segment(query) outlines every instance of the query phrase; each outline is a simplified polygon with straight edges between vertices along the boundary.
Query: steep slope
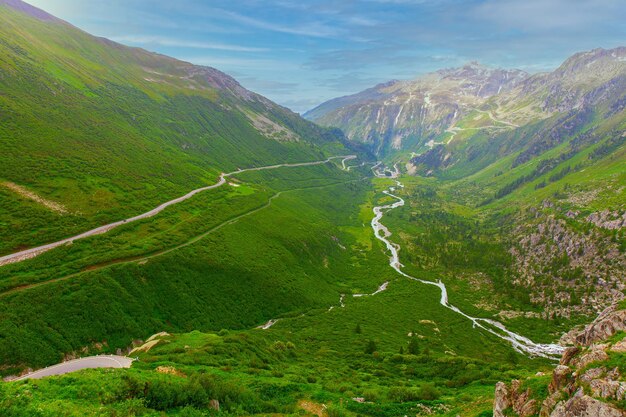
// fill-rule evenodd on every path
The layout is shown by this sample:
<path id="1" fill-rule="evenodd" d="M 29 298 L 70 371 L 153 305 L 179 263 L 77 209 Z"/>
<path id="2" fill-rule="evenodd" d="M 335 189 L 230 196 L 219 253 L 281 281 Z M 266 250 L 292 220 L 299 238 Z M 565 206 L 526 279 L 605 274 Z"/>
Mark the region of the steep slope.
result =
<path id="1" fill-rule="evenodd" d="M 537 334 L 546 341 L 558 339 L 568 326 L 588 321 L 612 303 L 623 299 L 625 290 L 626 246 L 626 169 L 626 47 L 609 50 L 599 49 L 575 54 L 553 72 L 534 75 L 520 80 L 480 101 L 475 94 L 455 97 L 461 105 L 476 104 L 454 120 L 446 120 L 447 125 L 431 128 L 429 143 L 384 155 L 415 176 L 404 191 L 408 207 L 399 213 L 395 229 L 403 231 L 395 238 L 406 250 L 401 258 L 424 274 L 437 271 L 463 311 L 479 310 L 482 315 L 493 314 L 506 325 L 528 336 Z M 364 102 L 375 103 L 391 100 L 383 92 L 402 83 L 393 82 L 353 97 L 342 98 L 318 108 L 313 115 L 318 118 L 325 106 L 335 114 L 348 115 L 340 122 L 349 125 L 353 119 L 365 129 L 375 125 L 347 112 Z M 439 78 L 434 78 L 431 90 L 440 85 Z M 421 153 L 409 156 L 407 150 Z M 422 117 L 419 109 L 413 117 Z M 400 118 L 411 116 L 403 111 Z"/>
<path id="2" fill-rule="evenodd" d="M 501 417 L 512 415 L 527 417 L 538 415 L 548 417 L 590 417 L 594 416 L 619 417 L 625 416 L 624 405 L 626 398 L 626 356 L 626 311 L 615 306 L 611 306 L 581 332 L 576 335 L 575 345 L 566 350 L 558 365 L 551 374 L 545 375 L 541 373 L 524 381 L 515 380 L 508 384 L 501 382 L 496 385 L 493 417 Z"/>
<path id="3" fill-rule="evenodd" d="M 519 300 L 522 305 L 493 307 L 493 300 L 484 299 L 475 305 L 492 304 L 491 308 L 507 320 L 528 323 L 531 317 L 554 320 L 553 327 L 563 320 L 584 321 L 596 315 L 610 304 L 623 298 L 625 289 L 626 185 L 626 114 L 624 107 L 626 92 L 626 48 L 600 49 L 575 55 L 552 73 L 532 76 L 508 92 L 491 97 L 483 106 L 456 123 L 456 132 L 443 134 L 436 140 L 444 143 L 411 158 L 405 166 L 408 172 L 416 174 L 418 183 L 424 181 L 436 190 L 430 196 L 416 195 L 415 208 L 434 200 L 445 215 L 481 224 L 480 230 L 471 231 L 477 238 L 491 233 L 490 241 L 499 243 L 504 267 L 502 271 L 478 279 Z M 479 111 L 500 121 L 503 126 L 498 130 L 475 127 Z M 423 244 L 414 246 L 417 253 L 426 251 L 420 247 L 427 243 L 436 251 L 449 251 L 451 229 L 447 228 L 444 247 L 437 249 L 421 235 L 414 237 Z M 416 215 L 416 223 L 425 223 Z"/>
<path id="4" fill-rule="evenodd" d="M 219 173 L 245 167 L 320 159 L 324 154 L 342 150 L 341 135 L 306 122 L 297 115 L 242 87 L 232 78 L 212 68 L 197 66 L 135 48 L 129 48 L 88 34 L 44 12 L 17 0 L 2 0 L 0 6 L 0 131 L 3 148 L 0 160 L 1 221 L 8 227 L 2 228 L 0 254 L 49 241 L 148 209 L 197 187 L 214 183 Z M 62 212 L 49 207 L 63 207 Z"/>
<path id="5" fill-rule="evenodd" d="M 432 140 L 439 136 L 474 109 L 482 105 L 486 99 L 496 94 L 511 90 L 527 77 L 526 73 L 516 70 L 489 69 L 473 62 L 461 68 L 442 70 L 432 73 L 411 81 L 391 81 L 354 95 L 331 100 L 304 114 L 304 117 L 321 125 L 341 128 L 352 141 L 366 143 L 379 157 L 402 150 L 415 150 L 428 143 L 432 146 Z"/>

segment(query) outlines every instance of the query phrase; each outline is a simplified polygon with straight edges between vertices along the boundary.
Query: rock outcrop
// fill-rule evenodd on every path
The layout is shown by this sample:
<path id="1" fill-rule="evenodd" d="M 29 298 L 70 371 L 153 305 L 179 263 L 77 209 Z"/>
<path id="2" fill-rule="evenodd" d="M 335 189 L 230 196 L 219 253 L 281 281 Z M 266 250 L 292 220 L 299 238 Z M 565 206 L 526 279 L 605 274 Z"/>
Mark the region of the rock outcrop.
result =
<path id="1" fill-rule="evenodd" d="M 619 245 L 606 231 L 595 225 L 590 227 L 585 217 L 574 213 L 550 200 L 545 200 L 541 207 L 533 207 L 518 219 L 519 226 L 515 228 L 512 234 L 510 253 L 513 260 L 512 271 L 514 275 L 512 284 L 523 287 L 528 290 L 531 302 L 542 307 L 544 318 L 563 317 L 568 318 L 574 315 L 588 315 L 600 313 L 606 306 L 623 299 L 626 288 L 626 257 Z M 572 334 L 564 342 L 572 342 Z"/>
<path id="2" fill-rule="evenodd" d="M 626 310 L 618 310 L 616 306 L 614 305 L 605 310 L 589 325 L 576 338 L 576 343 L 584 346 L 588 346 L 594 343 L 605 340 L 619 331 L 623 331 L 626 330 Z"/>
<path id="3" fill-rule="evenodd" d="M 532 377 L 525 381 L 514 380 L 509 384 L 500 382 L 496 384 L 493 417 L 503 417 L 512 415 L 527 417 L 538 415 L 542 417 L 626 417 L 626 411 L 623 406 L 626 399 L 626 336 L 619 337 L 620 332 L 626 331 L 626 310 L 621 310 L 615 305 L 604 311 L 590 324 L 574 338 L 576 345 L 566 349 L 558 366 L 553 370 L 551 378 L 547 385 L 547 395 L 532 391 L 531 386 L 536 387 L 541 385 L 541 381 L 532 381 Z"/>

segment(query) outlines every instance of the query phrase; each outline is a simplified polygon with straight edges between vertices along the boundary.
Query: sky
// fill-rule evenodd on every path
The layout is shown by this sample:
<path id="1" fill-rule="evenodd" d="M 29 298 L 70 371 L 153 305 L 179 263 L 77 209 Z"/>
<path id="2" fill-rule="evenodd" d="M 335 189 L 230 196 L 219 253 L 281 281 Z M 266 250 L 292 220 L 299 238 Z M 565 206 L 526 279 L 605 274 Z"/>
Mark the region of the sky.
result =
<path id="1" fill-rule="evenodd" d="M 460 66 L 469 61 L 478 61 L 488 66 L 521 69 L 532 72 L 552 70 L 573 53 L 600 47 L 609 48 L 626 45 L 626 0 L 274 0 L 26 0 L 88 32 L 128 45 L 141 47 L 200 65 L 212 66 L 233 76 L 244 86 L 298 112 L 304 112 L 331 98 L 351 94 L 392 79 L 411 79 L 438 69 Z"/>

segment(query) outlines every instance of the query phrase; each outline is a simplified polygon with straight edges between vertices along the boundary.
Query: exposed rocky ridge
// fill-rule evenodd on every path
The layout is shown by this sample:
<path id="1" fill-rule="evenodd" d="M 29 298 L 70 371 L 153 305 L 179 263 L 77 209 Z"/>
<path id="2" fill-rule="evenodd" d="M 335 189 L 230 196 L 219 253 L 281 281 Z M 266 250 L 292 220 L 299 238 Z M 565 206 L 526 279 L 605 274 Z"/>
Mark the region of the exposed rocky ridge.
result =
<path id="1" fill-rule="evenodd" d="M 606 226 L 617 227 L 617 223 L 622 226 L 622 215 L 616 211 L 603 214 L 593 213 L 585 217 L 576 211 L 563 209 L 547 199 L 540 208 L 530 210 L 530 214 L 533 218 L 527 221 L 519 221 L 521 225 L 514 229 L 512 241 L 516 243 L 509 249 L 513 259 L 513 267 L 516 277 L 513 283 L 527 288 L 532 302 L 543 306 L 545 317 L 569 317 L 574 313 L 583 315 L 596 314 L 612 303 L 623 298 L 626 287 L 626 259 L 619 246 L 605 230 Z"/>
<path id="2" fill-rule="evenodd" d="M 621 310 L 615 305 L 604 311 L 575 338 L 577 344 L 567 349 L 563 355 L 559 364 L 549 376 L 538 375 L 523 382 L 515 380 L 508 384 L 500 382 L 495 386 L 494 417 L 516 415 L 520 417 L 538 416 L 544 417 L 625 417 L 624 402 L 626 398 L 626 337 L 615 337 L 626 329 L 626 310 Z"/>
<path id="3" fill-rule="evenodd" d="M 601 106 L 613 114 L 622 110 L 626 104 L 624 93 L 626 89 L 626 48 L 608 49 L 597 49 L 573 55 L 554 71 L 530 76 L 522 71 L 489 69 L 473 63 L 457 69 L 442 70 L 411 81 L 390 81 L 354 95 L 331 100 L 306 113 L 305 117 L 318 123 L 343 129 L 351 140 L 366 143 L 380 155 L 399 150 L 416 150 L 425 145 L 432 147 L 437 144 L 447 145 L 453 142 L 458 132 L 466 131 L 466 138 L 472 138 L 476 132 L 491 136 L 544 120 L 558 114 L 574 114 Z M 435 164 L 433 168 L 444 168 L 452 164 Z"/>

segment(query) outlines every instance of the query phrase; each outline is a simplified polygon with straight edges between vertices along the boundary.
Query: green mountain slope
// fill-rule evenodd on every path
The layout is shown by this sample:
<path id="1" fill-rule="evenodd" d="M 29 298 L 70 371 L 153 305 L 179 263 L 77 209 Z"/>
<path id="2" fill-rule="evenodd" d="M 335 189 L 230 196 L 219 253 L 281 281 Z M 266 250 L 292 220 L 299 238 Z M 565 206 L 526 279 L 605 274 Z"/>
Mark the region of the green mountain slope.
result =
<path id="1" fill-rule="evenodd" d="M 289 161 L 296 162 L 318 159 L 329 152 L 342 151 L 341 135 L 306 122 L 297 115 L 242 87 L 232 78 L 212 68 L 197 66 L 135 48 L 130 48 L 89 35 L 66 23 L 17 1 L 2 1 L 0 5 L 0 134 L 3 150 L 0 160 L 0 191 L 3 195 L 0 211 L 2 226 L 0 254 L 52 240 L 148 209 L 200 186 L 214 183 L 219 172 Z M 41 199 L 56 203 L 63 211 L 55 210 L 32 198 L 33 194 Z M 15 213 L 16 205 L 31 214 L 27 217 Z"/>
<path id="2" fill-rule="evenodd" d="M 118 352 L 140 358 L 130 369 L 85 371 L 41 380 L 0 383 L 0 412 L 10 416 L 150 416 L 265 415 L 372 416 L 423 415 L 489 417 L 496 380 L 523 379 L 552 368 L 548 360 L 517 353 L 511 344 L 453 310 L 442 306 L 440 288 L 400 276 L 389 264 L 389 250 L 372 232 L 373 207 L 398 201 L 386 192 L 389 188 L 406 202 L 383 215 L 407 275 L 445 285 L 449 302 L 467 314 L 504 323 L 507 328 L 540 343 L 554 343 L 576 325 L 587 322 L 600 309 L 623 296 L 626 268 L 624 222 L 623 86 L 620 81 L 622 50 L 601 54 L 581 55 L 555 74 L 508 80 L 508 72 L 484 71 L 476 66 L 439 73 L 428 105 L 412 98 L 427 120 L 418 130 L 383 145 L 379 154 L 411 173 L 399 179 L 372 178 L 371 166 L 334 159 L 323 164 L 241 172 L 228 177 L 224 186 L 204 191 L 151 217 L 50 250 L 36 257 L 0 267 L 0 375 L 9 376 L 78 356 Z M 242 87 L 222 73 L 95 38 L 16 0 L 0 0 L 1 24 L 0 127 L 9 155 L 1 155 L 0 213 L 2 253 L 48 241 L 148 209 L 199 186 L 215 183 L 220 172 L 275 163 L 320 160 L 346 151 L 340 133 L 313 125 Z M 409 123 L 410 115 L 398 101 L 380 119 Z M 157 344 L 129 353 L 153 334 L 163 331 Z M 462 106 L 454 103 L 454 91 L 459 88 L 469 96 Z M 431 126 L 427 142 L 417 133 Z M 594 68 L 595 77 L 585 77 L 585 68 Z"/>

